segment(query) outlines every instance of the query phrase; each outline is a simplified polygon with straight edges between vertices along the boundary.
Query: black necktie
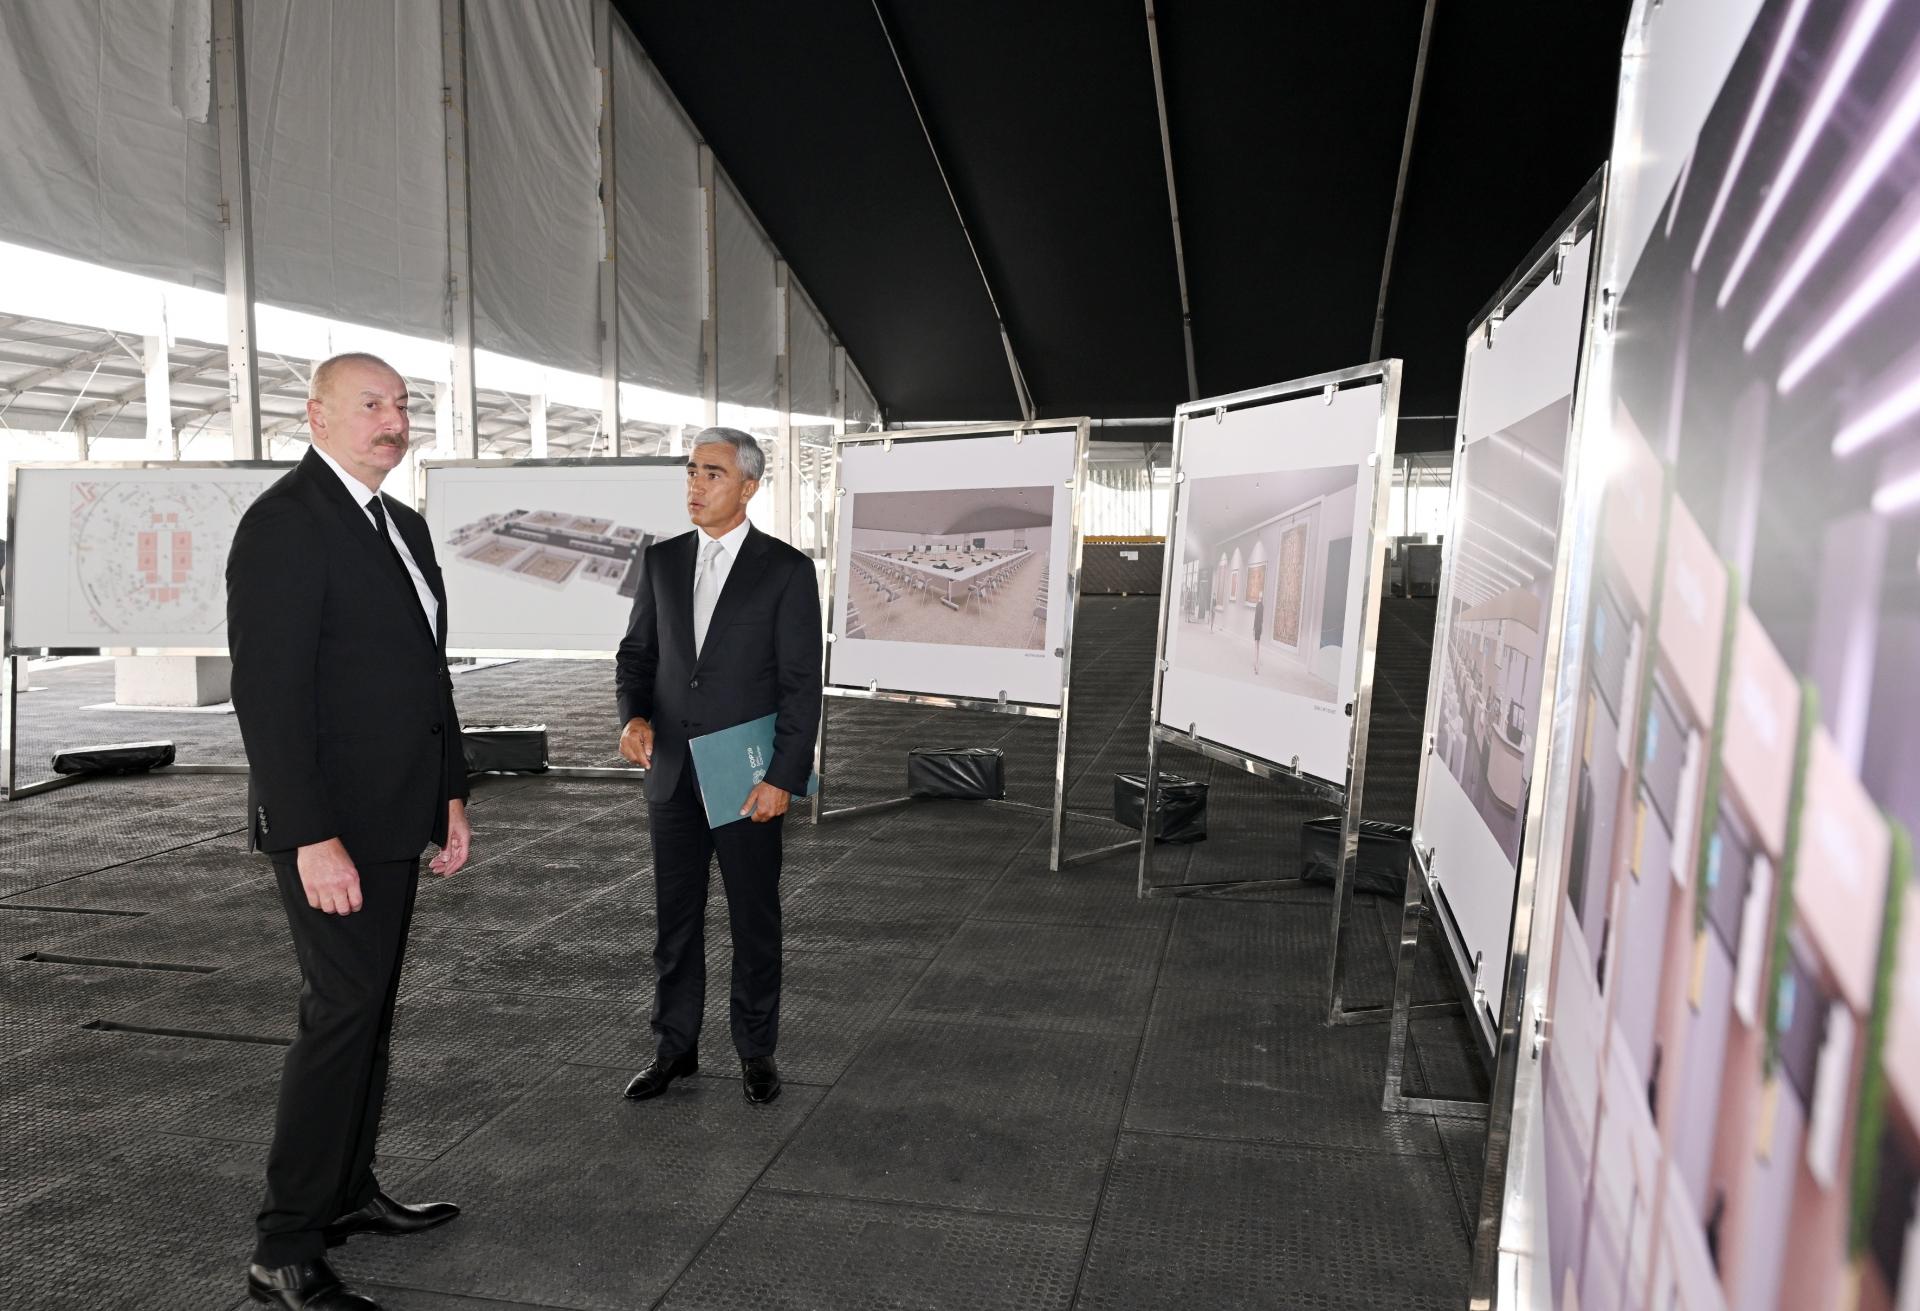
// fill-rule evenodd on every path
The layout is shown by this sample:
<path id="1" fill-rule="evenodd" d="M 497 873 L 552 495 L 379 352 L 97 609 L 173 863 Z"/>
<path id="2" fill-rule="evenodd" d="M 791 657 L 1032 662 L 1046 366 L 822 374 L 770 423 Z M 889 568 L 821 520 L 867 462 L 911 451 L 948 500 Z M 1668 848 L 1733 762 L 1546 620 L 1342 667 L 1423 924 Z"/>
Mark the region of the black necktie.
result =
<path id="1" fill-rule="evenodd" d="M 377 494 L 366 503 L 366 508 L 373 518 L 377 531 L 387 546 L 396 564 L 400 566 L 402 573 L 407 575 L 411 587 L 411 573 L 407 568 L 391 533 L 381 497 Z"/>
<path id="2" fill-rule="evenodd" d="M 411 571 L 407 566 L 391 533 L 381 497 L 377 494 L 366 503 L 366 510 L 372 515 L 378 532 L 388 549 L 389 555 L 398 569 L 409 593 L 417 598 L 417 592 Z M 426 623 L 424 610 L 421 611 L 422 623 Z"/>

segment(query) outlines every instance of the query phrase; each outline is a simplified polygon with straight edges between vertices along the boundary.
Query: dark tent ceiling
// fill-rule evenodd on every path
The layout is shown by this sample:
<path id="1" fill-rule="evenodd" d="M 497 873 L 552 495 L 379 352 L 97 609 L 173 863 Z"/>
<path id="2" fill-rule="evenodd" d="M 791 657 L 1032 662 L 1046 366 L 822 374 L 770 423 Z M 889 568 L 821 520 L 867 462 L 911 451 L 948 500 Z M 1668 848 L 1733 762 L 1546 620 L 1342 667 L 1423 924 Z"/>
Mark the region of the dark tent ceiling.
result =
<path id="1" fill-rule="evenodd" d="M 1039 415 L 1164 416 L 1188 397 L 1180 302 L 1144 2 L 975 0 L 960 4 L 857 0 L 620 3 L 627 20 L 872 386 L 890 421 L 1018 418 L 1019 405 L 993 309 L 994 300 Z M 1187 267 L 1199 394 L 1218 395 L 1368 359 L 1422 21 L 1419 0 L 1378 0 L 1365 6 L 1165 0 L 1155 6 Z M 1543 6 L 1515 0 L 1438 0 L 1391 279 L 1382 352 L 1407 360 L 1403 415 L 1453 414 L 1466 326 L 1606 156 L 1627 0 Z M 1402 450 L 1449 446 L 1451 422 L 1405 423 Z M 1140 439 L 1153 431 L 1110 427 L 1101 435 Z"/>

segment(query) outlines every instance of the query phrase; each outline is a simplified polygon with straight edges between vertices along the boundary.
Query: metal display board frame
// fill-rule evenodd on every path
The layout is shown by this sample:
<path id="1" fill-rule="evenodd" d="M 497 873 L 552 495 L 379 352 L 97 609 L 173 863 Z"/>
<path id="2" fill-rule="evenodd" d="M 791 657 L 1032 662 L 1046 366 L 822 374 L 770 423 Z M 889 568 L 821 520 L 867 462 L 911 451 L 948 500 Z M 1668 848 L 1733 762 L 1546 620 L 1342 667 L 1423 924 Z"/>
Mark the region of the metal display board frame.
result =
<path id="1" fill-rule="evenodd" d="M 1503 1219 L 1535 1207 L 1526 1178 L 1514 1177 L 1508 1166 L 1514 1142 L 1524 1142 L 1533 1128 L 1526 1118 L 1541 1084 L 1548 1031 L 1547 990 L 1551 979 L 1554 936 L 1558 930 L 1558 896 L 1573 820 L 1571 810 L 1544 804 L 1530 807 L 1524 827 L 1502 1005 L 1494 1033 L 1494 1072 L 1488 1099 L 1488 1133 L 1481 1196 L 1473 1229 L 1468 1306 L 1486 1311 L 1497 1304 L 1496 1286 L 1514 1287 L 1519 1266 L 1500 1250 Z M 1612 328 L 1619 290 L 1609 282 L 1608 217 L 1615 204 L 1613 164 L 1603 170 L 1600 223 L 1591 268 L 1592 280 L 1574 393 L 1561 521 L 1555 556 L 1555 588 L 1543 642 L 1539 745 L 1529 780 L 1529 796 L 1549 799 L 1569 795 L 1579 751 L 1573 737 L 1588 651 L 1601 515 L 1610 478 L 1604 442 L 1588 440 L 1591 429 L 1609 420 L 1595 414 L 1596 378 L 1610 368 Z M 1623 78 L 1621 119 L 1638 99 L 1636 82 Z"/>
<path id="2" fill-rule="evenodd" d="M 1058 721 L 1053 773 L 1054 797 L 1050 808 L 1039 808 L 1001 798 L 986 803 L 1023 810 L 1043 809 L 1050 816 L 1049 872 L 1131 848 L 1138 838 L 1073 855 L 1063 853 L 1068 779 L 1068 745 L 1074 623 L 1079 605 L 1090 421 L 1084 417 L 904 430 L 838 434 L 834 440 L 825 579 L 826 668 L 823 672 L 823 697 L 936 709 L 962 710 Z M 875 682 L 864 688 L 834 685 L 830 678 L 834 648 L 842 636 L 835 628 L 838 549 L 842 524 L 841 450 L 855 446 L 876 446 L 889 451 L 897 444 L 913 444 L 988 437 L 1012 437 L 1016 442 L 1032 434 L 1071 432 L 1075 435 L 1074 475 L 1067 484 L 1070 495 L 1069 540 L 1062 639 L 1058 652 L 1061 660 L 1059 706 L 1009 699 L 1003 694 L 998 700 L 880 688 Z M 827 810 L 827 717 L 823 708 L 815 752 L 815 768 L 821 782 L 811 802 L 814 823 L 901 808 L 915 801 L 910 795 Z M 1074 814 L 1077 819 L 1111 822 L 1106 816 Z"/>
<path id="3" fill-rule="evenodd" d="M 18 781 L 19 697 L 25 660 L 31 657 L 82 656 L 165 656 L 228 657 L 228 646 L 185 645 L 68 647 L 22 647 L 14 644 L 14 606 L 8 603 L 0 630 L 0 801 L 15 801 L 84 781 L 89 775 L 57 775 L 23 784 Z M 227 461 L 66 461 L 24 462 L 8 466 L 6 519 L 8 548 L 5 569 L 6 597 L 17 597 L 16 576 L 21 555 L 17 523 L 18 472 L 22 469 L 83 471 L 277 469 L 285 472 L 297 467 L 295 462 L 264 460 Z M 245 765 L 178 762 L 149 772 L 177 774 L 246 774 Z"/>
<path id="4" fill-rule="evenodd" d="M 436 459 L 416 462 L 414 506 L 425 518 L 427 511 L 427 474 L 430 469 L 465 468 L 501 469 L 534 468 L 685 467 L 687 456 L 562 457 L 513 459 Z M 606 650 L 528 649 L 449 645 L 446 655 L 451 658 L 518 660 L 560 659 L 613 661 L 616 657 L 619 640 L 617 636 Z M 642 767 L 566 765 L 550 765 L 536 777 L 576 780 L 608 780 L 643 783 L 648 771 Z"/>
<path id="5" fill-rule="evenodd" d="M 1420 846 L 1420 821 L 1437 739 L 1443 652 L 1451 626 L 1449 608 L 1460 556 L 1451 548 L 1444 554 L 1423 729 L 1412 848 L 1410 852 L 1396 953 L 1395 983 L 1390 1005 L 1388 1057 L 1382 1103 L 1384 1111 L 1478 1120 L 1490 1120 L 1491 1102 L 1408 1094 L 1404 1085 L 1411 1020 L 1419 1009 L 1411 1000 L 1422 926 L 1428 920 L 1435 922 L 1454 984 L 1467 1003 L 1464 1008 L 1484 1066 L 1494 1066 L 1498 1035 L 1481 1002 L 1483 973 L 1469 960 L 1466 942 L 1449 912 L 1436 867 L 1436 849 Z M 1592 240 L 1563 462 L 1569 479 L 1561 498 L 1557 543 L 1563 541 L 1572 504 L 1571 473 L 1580 456 L 1580 403 L 1587 376 L 1587 357 L 1599 284 L 1601 227 L 1604 220 L 1606 168 L 1602 165 L 1471 324 L 1466 341 L 1482 335 L 1491 349 L 1501 323 L 1544 283 L 1561 284 L 1569 255 L 1582 239 Z M 1463 372 L 1453 455 L 1455 477 L 1464 466 L 1472 361 L 1469 350 Z M 1466 529 L 1466 497 L 1457 491 L 1449 508 L 1447 544 L 1459 544 Z M 1553 619 L 1565 588 L 1564 553 L 1557 549 L 1552 592 L 1554 603 L 1542 650 L 1552 650 Z M 1546 744 L 1551 700 L 1543 666 L 1541 704 L 1536 709 L 1535 741 Z M 1517 907 L 1521 868 L 1531 847 L 1525 840 L 1514 873 Z M 1533 806 L 1523 827 L 1534 828 Z M 1535 765 L 1546 752 L 1537 748 Z"/>
<path id="6" fill-rule="evenodd" d="M 1343 807 L 1331 918 L 1332 943 L 1329 955 L 1327 996 L 1329 1024 L 1375 1023 L 1387 1019 L 1390 1007 L 1346 1008 L 1341 997 L 1345 965 L 1340 932 L 1356 880 L 1365 776 L 1365 762 L 1384 574 L 1382 544 L 1387 540 L 1393 457 L 1396 443 L 1402 365 L 1398 359 L 1385 359 L 1354 367 L 1183 404 L 1176 409 L 1171 466 L 1174 494 L 1170 503 L 1156 644 L 1137 889 L 1139 898 L 1180 894 L 1200 885 L 1155 886 L 1151 879 L 1154 843 L 1147 840 L 1159 778 L 1160 745 L 1177 746 L 1270 781 L 1301 784 L 1329 803 Z M 1358 673 L 1349 718 L 1346 780 L 1336 782 L 1300 769 L 1297 758 L 1282 764 L 1162 722 L 1169 616 L 1173 604 L 1181 487 L 1187 480 L 1184 461 L 1187 424 L 1284 399 L 1321 395 L 1329 405 L 1339 390 L 1377 384 L 1381 388 L 1375 442 L 1364 466 L 1372 475 L 1372 500 L 1367 522 Z M 1434 1011 L 1454 1009 L 1451 1002 L 1434 1005 Z M 1282 877 L 1269 882 L 1298 882 L 1297 877 Z"/>

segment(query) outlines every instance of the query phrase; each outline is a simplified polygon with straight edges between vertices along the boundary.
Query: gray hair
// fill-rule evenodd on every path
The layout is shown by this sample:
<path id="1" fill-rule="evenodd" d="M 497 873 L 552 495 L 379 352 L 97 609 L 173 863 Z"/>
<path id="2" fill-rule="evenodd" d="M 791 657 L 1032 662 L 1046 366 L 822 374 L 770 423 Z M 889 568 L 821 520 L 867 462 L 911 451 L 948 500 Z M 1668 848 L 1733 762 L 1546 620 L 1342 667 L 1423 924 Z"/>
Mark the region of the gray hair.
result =
<path id="1" fill-rule="evenodd" d="M 378 366 L 402 378 L 403 386 L 406 380 L 390 363 L 378 356 L 367 352 L 343 352 L 318 363 L 311 374 L 308 392 L 308 400 L 324 400 L 325 390 L 336 370 L 344 365 L 359 364 Z"/>
<path id="2" fill-rule="evenodd" d="M 700 446 L 714 444 L 727 444 L 735 450 L 738 466 L 745 480 L 758 481 L 765 472 L 765 453 L 753 436 L 743 431 L 727 427 L 710 427 L 700 431 L 693 439 L 692 449 L 697 450 Z"/>

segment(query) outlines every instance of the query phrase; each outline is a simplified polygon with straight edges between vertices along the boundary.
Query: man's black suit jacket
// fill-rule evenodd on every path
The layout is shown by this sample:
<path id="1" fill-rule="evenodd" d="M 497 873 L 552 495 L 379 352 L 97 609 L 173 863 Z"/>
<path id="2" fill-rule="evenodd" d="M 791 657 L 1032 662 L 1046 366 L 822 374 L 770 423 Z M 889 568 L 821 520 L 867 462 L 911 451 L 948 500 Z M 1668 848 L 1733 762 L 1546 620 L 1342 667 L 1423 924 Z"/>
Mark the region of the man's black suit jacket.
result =
<path id="1" fill-rule="evenodd" d="M 335 473 L 312 451 L 303 462 L 260 495 L 239 523 L 227 565 L 229 645 L 233 662 L 232 696 L 249 763 L 249 828 L 254 848 L 276 853 L 339 836 L 356 863 L 413 859 L 431 842 L 445 842 L 448 799 L 467 797 L 466 766 L 445 658 L 446 600 L 427 525 L 416 512 L 383 494 L 384 510 L 439 600 L 437 632 L 430 632 L 411 578 Z"/>
<path id="2" fill-rule="evenodd" d="M 811 559 L 793 547 L 750 527 L 718 598 L 700 655 L 694 651 L 692 595 L 699 529 L 651 546 L 642 559 L 642 575 L 616 659 L 616 693 L 621 724 L 639 716 L 650 721 L 655 733 L 652 764 L 645 784 L 650 800 L 670 799 L 688 762 L 688 739 L 776 713 L 773 755 L 764 780 L 793 794 L 803 793 L 811 772 L 822 701 L 822 636 L 816 575 Z"/>

